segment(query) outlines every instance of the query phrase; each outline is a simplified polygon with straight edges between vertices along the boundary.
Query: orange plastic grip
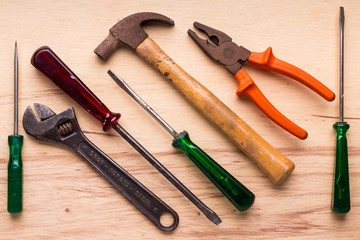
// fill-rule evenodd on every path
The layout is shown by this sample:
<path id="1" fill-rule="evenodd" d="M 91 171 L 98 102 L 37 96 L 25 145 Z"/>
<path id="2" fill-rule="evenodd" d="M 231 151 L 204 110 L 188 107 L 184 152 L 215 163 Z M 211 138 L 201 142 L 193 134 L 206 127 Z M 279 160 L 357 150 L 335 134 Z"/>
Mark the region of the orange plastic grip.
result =
<path id="1" fill-rule="evenodd" d="M 270 119 L 289 132 L 297 137 L 301 139 L 306 139 L 308 135 L 306 131 L 291 121 L 285 116 L 276 109 L 266 98 L 244 69 L 240 69 L 235 75 L 235 77 L 238 81 L 239 87 L 236 93 L 238 95 L 246 95 L 251 98 L 251 99 Z"/>
<path id="2" fill-rule="evenodd" d="M 335 94 L 323 84 L 309 74 L 302 70 L 294 66 L 275 57 L 272 52 L 272 48 L 270 47 L 265 51 L 261 53 L 252 52 L 247 62 L 257 67 L 271 71 L 279 73 L 294 79 L 310 88 L 321 96 L 328 101 L 333 101 L 335 98 Z"/>

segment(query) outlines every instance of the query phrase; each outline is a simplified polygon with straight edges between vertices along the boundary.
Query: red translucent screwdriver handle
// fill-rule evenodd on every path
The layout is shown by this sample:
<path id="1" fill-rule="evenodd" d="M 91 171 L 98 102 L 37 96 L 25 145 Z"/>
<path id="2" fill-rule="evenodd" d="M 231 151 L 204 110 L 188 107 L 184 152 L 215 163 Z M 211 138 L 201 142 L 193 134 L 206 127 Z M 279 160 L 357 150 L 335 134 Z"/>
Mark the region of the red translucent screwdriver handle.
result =
<path id="1" fill-rule="evenodd" d="M 102 123 L 104 132 L 108 130 L 115 125 L 120 117 L 120 114 L 111 112 L 96 96 L 62 61 L 49 47 L 44 46 L 36 50 L 31 59 L 32 65 L 42 72 L 56 84 L 61 89 L 93 116 Z"/>

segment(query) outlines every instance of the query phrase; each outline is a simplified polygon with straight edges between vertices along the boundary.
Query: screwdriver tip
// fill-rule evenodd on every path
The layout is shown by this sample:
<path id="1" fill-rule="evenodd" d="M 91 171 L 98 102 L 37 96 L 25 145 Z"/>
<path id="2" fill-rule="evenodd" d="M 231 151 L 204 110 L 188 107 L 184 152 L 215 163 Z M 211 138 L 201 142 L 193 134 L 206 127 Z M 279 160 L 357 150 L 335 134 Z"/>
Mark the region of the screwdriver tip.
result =
<path id="1" fill-rule="evenodd" d="M 344 8 L 342 7 L 340 7 L 340 21 L 343 25 L 343 23 L 345 19 L 344 12 Z"/>
<path id="2" fill-rule="evenodd" d="M 14 49 L 15 53 L 15 58 L 18 58 L 17 57 L 17 41 L 15 41 L 15 45 Z M 15 60 L 16 60 L 17 59 L 15 59 Z"/>
<path id="3" fill-rule="evenodd" d="M 111 77 L 117 84 L 120 87 L 127 93 L 132 97 L 135 99 L 138 99 L 135 97 L 138 97 L 140 99 L 130 87 L 121 77 L 116 74 L 111 70 L 107 70 L 109 71 L 107 72 Z M 140 101 L 144 103 L 142 100 Z"/>
<path id="4" fill-rule="evenodd" d="M 212 210 L 208 209 L 207 211 L 203 211 L 204 215 L 212 222 L 216 225 L 219 225 L 222 221 L 218 215 L 214 212 Z"/>

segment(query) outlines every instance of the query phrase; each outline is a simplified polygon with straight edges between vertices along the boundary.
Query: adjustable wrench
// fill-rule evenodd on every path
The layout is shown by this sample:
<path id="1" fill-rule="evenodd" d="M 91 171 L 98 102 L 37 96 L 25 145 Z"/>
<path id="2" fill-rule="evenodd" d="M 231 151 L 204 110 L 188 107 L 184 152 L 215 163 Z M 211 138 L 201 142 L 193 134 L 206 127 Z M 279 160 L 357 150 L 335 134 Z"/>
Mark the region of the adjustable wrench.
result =
<path id="1" fill-rule="evenodd" d="M 176 212 L 143 185 L 98 148 L 89 140 L 85 137 L 78 124 L 73 107 L 59 114 L 55 114 L 51 109 L 44 105 L 38 104 L 33 104 L 41 121 L 37 120 L 30 106 L 26 110 L 23 117 L 23 126 L 26 132 L 38 140 L 59 144 L 69 148 L 75 152 L 88 162 L 128 200 L 154 224 L 161 230 L 167 232 L 172 231 L 178 226 L 179 218 Z M 167 227 L 160 222 L 160 216 L 166 213 L 173 217 L 173 223 Z"/>

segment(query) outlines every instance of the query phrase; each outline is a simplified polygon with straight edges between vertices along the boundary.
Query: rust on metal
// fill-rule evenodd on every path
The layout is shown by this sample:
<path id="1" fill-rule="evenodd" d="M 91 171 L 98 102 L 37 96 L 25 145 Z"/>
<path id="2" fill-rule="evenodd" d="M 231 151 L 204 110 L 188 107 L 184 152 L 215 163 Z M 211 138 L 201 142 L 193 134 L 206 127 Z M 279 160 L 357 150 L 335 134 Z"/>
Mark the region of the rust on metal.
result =
<path id="1" fill-rule="evenodd" d="M 121 20 L 117 23 L 109 30 L 109 34 L 101 44 L 96 48 L 94 52 L 103 60 L 107 60 L 114 51 L 122 44 L 126 45 L 135 50 L 137 46 L 145 40 L 149 35 L 142 29 L 142 24 L 148 22 L 162 22 L 173 26 L 175 21 L 165 16 L 157 13 L 149 12 L 142 12 L 140 13 L 133 14 Z"/>

